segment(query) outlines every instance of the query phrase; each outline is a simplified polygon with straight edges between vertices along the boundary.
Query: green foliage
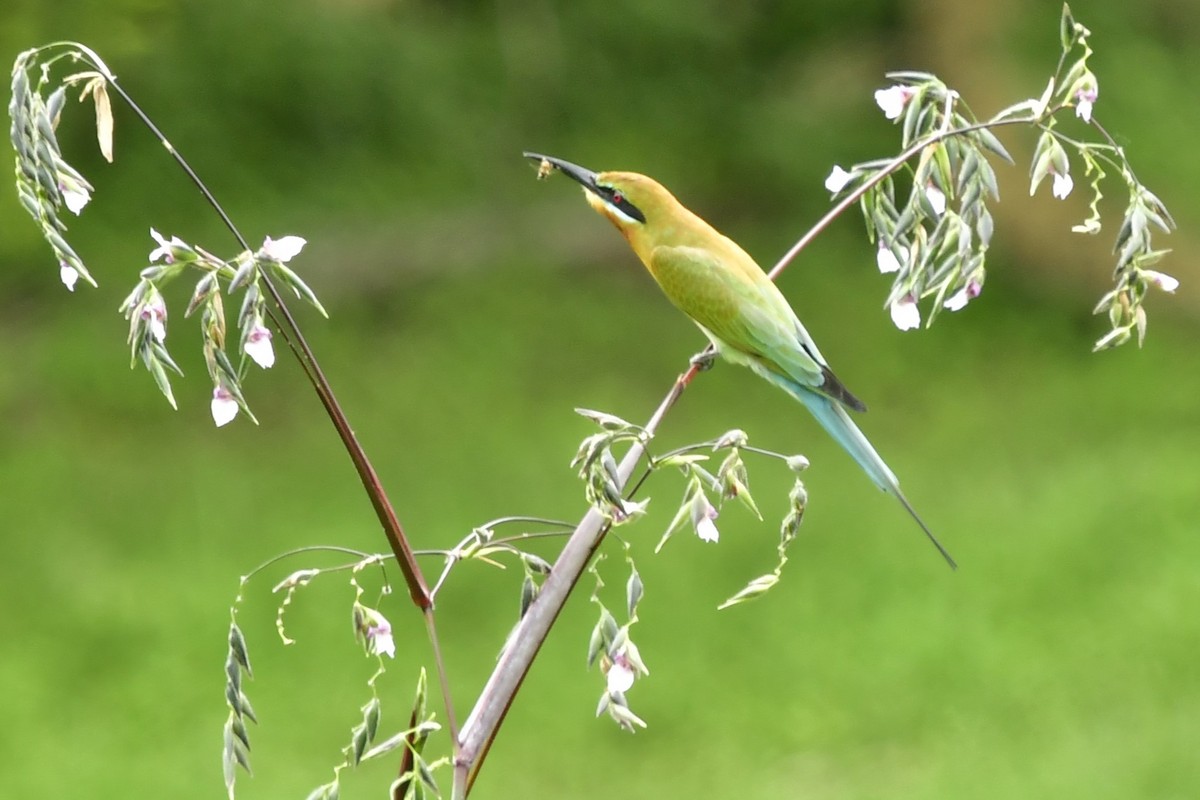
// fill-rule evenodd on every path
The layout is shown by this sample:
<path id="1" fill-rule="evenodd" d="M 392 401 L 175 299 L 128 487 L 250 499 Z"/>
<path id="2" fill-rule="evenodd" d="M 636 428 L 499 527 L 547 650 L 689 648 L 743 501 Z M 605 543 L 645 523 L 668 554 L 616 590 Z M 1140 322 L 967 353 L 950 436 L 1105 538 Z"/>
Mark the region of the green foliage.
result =
<path id="1" fill-rule="evenodd" d="M 1031 315 L 1001 288 L 978 326 L 955 321 L 953 337 L 903 338 L 872 307 L 813 310 L 813 331 L 858 325 L 863 338 L 836 342 L 837 359 L 862 373 L 857 387 L 873 404 L 870 431 L 904 469 L 906 488 L 955 549 L 963 568 L 952 574 L 913 542 L 907 521 L 786 398 L 721 366 L 698 378 L 661 446 L 690 441 L 738 422 L 753 438 L 803 448 L 813 463 L 804 476 L 814 498 L 789 556 L 787 579 L 756 603 L 716 613 L 714 606 L 769 566 L 791 476 L 759 464 L 751 467 L 764 524 L 745 512 L 725 514 L 718 548 L 684 535 L 659 557 L 649 553 L 674 509 L 668 502 L 632 529 L 646 594 L 639 604 L 638 642 L 655 676 L 636 688 L 637 712 L 652 724 L 632 740 L 592 720 L 598 678 L 582 672 L 582 642 L 595 620 L 595 606 L 573 602 L 511 713 L 503 758 L 535 767 L 486 773 L 479 788 L 495 795 L 591 797 L 595 784 L 574 779 L 600 766 L 624 771 L 624 794 L 642 799 L 705 791 L 763 797 L 876 797 L 898 783 L 917 796 L 999 799 L 1060 790 L 1108 798 L 1184 794 L 1200 780 L 1189 743 L 1200 700 L 1194 665 L 1195 473 L 1189 427 L 1200 382 L 1173 366 L 1191 357 L 1191 333 L 1163 323 L 1150 347 L 1102 360 L 1087 354 L 1088 329 Z M 65 723 L 91 793 L 209 798 L 222 793 L 213 736 L 221 728 L 219 652 L 230 630 L 220 611 L 234 576 L 250 562 L 298 544 L 332 541 L 378 550 L 377 528 L 293 372 L 278 371 L 280 396 L 262 398 L 264 425 L 236 438 L 212 434 L 203 387 L 181 387 L 179 414 L 170 413 L 140 375 L 108 378 L 125 356 L 113 342 L 103 385 L 85 364 L 65 371 L 58 355 L 82 349 L 104 359 L 104 320 L 83 316 L 49 325 L 34 339 L 9 326 L 1 357 L 29 365 L 18 382 L 3 383 L 0 404 L 24 423 L 0 433 L 7 536 L 0 599 L 6 609 L 38 604 L 38 615 L 8 615 L 0 625 L 10 646 L 0 676 L 10 695 L 7 749 L 23 756 L 9 778 L 13 793 L 54 797 L 81 781 L 60 769 Z M 583 401 L 631 416 L 652 402 L 695 347 L 695 335 L 644 294 L 607 281 L 501 267 L 469 285 L 440 284 L 408 293 L 399 333 L 363 349 L 369 325 L 332 326 L 319 345 L 344 376 L 344 396 L 419 546 L 445 546 L 451 534 L 516 505 L 568 516 L 583 509 L 577 479 L 563 458 L 582 427 L 571 406 Z M 328 774 L 371 672 L 348 632 L 343 580 L 309 586 L 287 613 L 294 647 L 276 644 L 270 597 L 251 597 L 239 616 L 254 662 L 254 778 L 239 780 L 239 797 L 303 796 Z M 465 686 L 482 680 L 516 613 L 514 576 L 465 562 L 439 597 L 450 669 Z M 413 673 L 394 669 L 378 685 L 392 729 L 404 727 Z M 373 797 L 396 771 L 385 755 L 343 780 L 341 797 Z M 808 290 L 819 296 L 868 291 L 876 275 L 850 280 L 814 273 Z M 395 593 L 384 610 L 401 636 L 421 634 Z M 627 567 L 610 557 L 613 609 L 623 609 Z M 606 349 L 625 353 L 619 373 L 586 371 Z M 548 349 L 543 331 L 573 321 L 571 341 Z M 546 758 L 545 741 L 588 743 Z M 505 289 L 546 303 L 531 311 L 513 303 Z M 449 320 L 445 309 L 465 301 L 477 315 Z M 614 306 L 625 312 L 619 332 L 601 324 Z M 540 380 L 549 359 L 571 380 Z M 512 333 L 505 343 L 488 336 L 481 320 Z M 1011 331 L 1006 348 L 995 349 L 991 329 Z M 500 426 L 476 411 L 483 395 Z M 870 351 L 897 368 L 870 369 Z M 67 693 L 71 711 L 46 715 Z M 643 352 L 650 338 L 664 342 L 662 354 Z M 153 493 L 139 479 L 153 466 Z"/>
<path id="2" fill-rule="evenodd" d="M 1196 451 L 1186 435 L 1195 422 L 1194 329 L 1165 320 L 1149 349 L 1094 360 L 1083 353 L 1095 330 L 999 277 L 1026 269 L 1040 288 L 1060 263 L 999 252 L 988 301 L 924 341 L 904 340 L 874 308 L 871 254 L 834 245 L 785 280 L 806 322 L 873 407 L 868 423 L 964 564 L 954 576 L 913 546 L 905 521 L 787 399 L 725 367 L 702 376 L 663 436 L 665 448 L 733 426 L 812 457 L 812 502 L 790 551 L 789 578 L 753 605 L 716 614 L 712 607 L 766 567 L 791 477 L 754 472 L 765 524 L 740 513 L 723 517 L 719 552 L 681 536 L 669 558 L 640 555 L 639 641 L 656 677 L 638 688 L 638 711 L 655 722 L 633 742 L 590 720 L 596 686 L 580 674 L 580 637 L 596 620 L 585 602 L 569 609 L 512 713 L 502 756 L 518 767 L 487 772 L 479 790 L 494 796 L 594 797 L 597 770 L 621 770 L 623 796 L 873 797 L 1189 796 L 1200 781 L 1194 756 L 1200 691 L 1195 675 Z M 796 3 L 775 10 L 713 3 L 680 11 L 664 4 L 315 4 L 170 3 L 131 0 L 95 11 L 85 2 L 19 4 L 0 35 L 8 53 L 47 39 L 70 19 L 131 85 L 255 231 L 304 230 L 328 266 L 313 282 L 339 323 L 313 336 L 418 545 L 446 547 L 457 533 L 516 506 L 569 518 L 584 505 L 563 454 L 580 429 L 569 408 L 587 404 L 639 421 L 700 341 L 617 250 L 593 247 L 587 213 L 536 194 L 518 152 L 542 146 L 597 164 L 647 169 L 690 197 L 765 261 L 825 205 L 820 181 L 842 152 L 878 153 L 892 134 L 870 101 L 898 29 L 909 31 L 914 62 L 928 58 L 909 12 L 886 4 Z M 121 377 L 120 321 L 78 306 L 46 272 L 43 246 L 11 193 L 0 193 L 0 360 L 13 367 L 0 376 L 0 501 L 8 534 L 0 574 L 0 606 L 38 611 L 4 615 L 0 685 L 9 701 L 0 750 L 13 754 L 4 789 L 14 796 L 218 796 L 221 677 L 212 655 L 230 635 L 219 609 L 236 571 L 283 548 L 331 539 L 378 550 L 378 531 L 296 371 L 274 370 L 262 428 L 214 437 L 205 386 L 177 386 L 180 414 L 170 414 L 141 376 Z M 241 797 L 302 796 L 323 778 L 361 699 L 362 655 L 317 643 L 349 638 L 345 616 L 315 599 L 288 611 L 296 648 L 275 645 L 269 602 L 238 618 L 254 651 L 254 697 L 256 778 L 239 783 Z M 1119 132 L 1152 156 L 1144 176 L 1187 218 L 1200 163 L 1176 145 L 1190 140 L 1186 22 L 1114 2 L 1088 8 L 1091 29 L 1114 46 L 1105 96 L 1127 98 Z M 107 307 L 115 310 L 147 247 L 128 228 L 146 224 L 216 247 L 218 235 L 145 137 L 124 137 L 115 152 L 122 176 L 101 168 L 90 133 L 62 141 L 105 197 L 75 226 Z M 465 562 L 438 602 L 450 621 L 444 642 L 455 681 L 474 686 L 487 672 L 516 611 L 510 577 Z M 344 780 L 341 797 L 375 797 L 396 766 L 385 757 Z M 412 690 L 404 680 L 379 686 L 399 728 Z M 674 510 L 665 502 L 640 528 L 644 554 Z M 408 609 L 386 608 L 398 628 Z"/>

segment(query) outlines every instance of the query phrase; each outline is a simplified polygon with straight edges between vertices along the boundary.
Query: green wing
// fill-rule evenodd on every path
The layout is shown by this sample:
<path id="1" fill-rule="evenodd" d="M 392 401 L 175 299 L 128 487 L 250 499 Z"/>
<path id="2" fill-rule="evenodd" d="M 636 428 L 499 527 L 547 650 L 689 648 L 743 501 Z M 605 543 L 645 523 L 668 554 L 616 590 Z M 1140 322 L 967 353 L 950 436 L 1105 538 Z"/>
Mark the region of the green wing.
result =
<path id="1" fill-rule="evenodd" d="M 852 395 L 833 374 L 785 298 L 756 265 L 733 267 L 721 262 L 709 250 L 683 246 L 658 246 L 651 253 L 650 270 L 669 299 L 707 332 L 733 351 L 750 366 L 765 369 L 801 385 L 829 395 L 857 411 L 866 407 Z"/>

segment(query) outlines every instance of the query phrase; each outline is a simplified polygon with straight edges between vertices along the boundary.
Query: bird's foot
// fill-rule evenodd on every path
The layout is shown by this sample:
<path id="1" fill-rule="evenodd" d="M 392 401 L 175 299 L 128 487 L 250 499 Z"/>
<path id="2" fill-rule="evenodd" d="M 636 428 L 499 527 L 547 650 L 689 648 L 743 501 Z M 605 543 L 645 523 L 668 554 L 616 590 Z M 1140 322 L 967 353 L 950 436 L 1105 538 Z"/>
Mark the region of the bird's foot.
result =
<path id="1" fill-rule="evenodd" d="M 689 363 L 698 371 L 706 371 L 712 368 L 716 359 L 716 353 L 711 349 L 706 349 L 692 356 Z"/>

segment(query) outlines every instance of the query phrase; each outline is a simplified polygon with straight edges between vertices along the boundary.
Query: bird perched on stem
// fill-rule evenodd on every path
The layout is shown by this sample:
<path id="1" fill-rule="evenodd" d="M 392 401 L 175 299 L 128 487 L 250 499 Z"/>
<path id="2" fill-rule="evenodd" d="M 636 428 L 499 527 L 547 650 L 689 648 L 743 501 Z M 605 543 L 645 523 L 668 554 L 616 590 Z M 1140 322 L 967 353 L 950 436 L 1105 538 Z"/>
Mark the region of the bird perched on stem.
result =
<path id="1" fill-rule="evenodd" d="M 527 152 L 524 156 L 539 163 L 539 179 L 557 169 L 584 186 L 586 201 L 620 231 L 671 302 L 691 318 L 710 340 L 717 354 L 728 361 L 745 366 L 803 403 L 832 437 L 851 455 L 877 486 L 899 500 L 952 568 L 956 563 L 902 494 L 896 477 L 846 411 L 866 411 L 865 405 L 836 377 L 786 299 L 757 263 L 741 248 L 679 202 L 669 191 L 648 176 L 630 172 L 594 172 L 564 160 Z"/>

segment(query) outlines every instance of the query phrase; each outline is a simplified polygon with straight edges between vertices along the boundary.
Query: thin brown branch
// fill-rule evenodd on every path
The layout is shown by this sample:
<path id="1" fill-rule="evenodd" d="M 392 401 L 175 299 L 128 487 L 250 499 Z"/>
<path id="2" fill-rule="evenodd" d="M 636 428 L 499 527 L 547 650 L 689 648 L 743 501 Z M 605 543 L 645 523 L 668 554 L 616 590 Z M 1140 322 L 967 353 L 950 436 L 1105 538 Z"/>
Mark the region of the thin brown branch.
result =
<path id="1" fill-rule="evenodd" d="M 952 137 L 966 134 L 978 130 L 1016 124 L 1028 124 L 1034 120 L 1026 116 L 997 121 L 987 121 L 952 129 L 939 131 L 913 144 L 878 170 L 873 176 L 848 194 L 837 203 L 792 246 L 767 274 L 771 280 L 776 280 L 802 250 L 806 247 L 838 217 L 874 187 L 927 147 Z"/>
<path id="2" fill-rule="evenodd" d="M 374 468 L 357 438 L 314 354 L 282 297 L 267 275 L 263 273 L 262 278 L 278 312 L 270 315 L 300 362 L 346 449 L 369 497 L 403 575 L 413 603 L 423 610 L 431 605 L 428 588 L 407 538 Z M 213 209 L 243 249 L 251 251 L 250 245 L 224 209 L 187 161 L 174 147 L 153 121 L 125 91 L 116 78 L 96 53 L 83 45 L 72 44 L 85 55 L 141 121 L 164 147 Z"/>
<path id="3" fill-rule="evenodd" d="M 466 797 L 480 770 L 497 732 L 532 663 L 571 592 L 609 529 L 609 522 L 594 508 L 587 512 L 565 545 L 537 596 L 511 636 L 508 644 L 471 713 L 463 724 L 455 766 L 455 798 Z M 681 374 L 644 428 L 651 436 L 698 371 L 694 365 L 685 373 Z M 645 444 L 635 441 L 619 464 L 617 482 L 622 487 L 626 484 L 645 451 Z"/>

